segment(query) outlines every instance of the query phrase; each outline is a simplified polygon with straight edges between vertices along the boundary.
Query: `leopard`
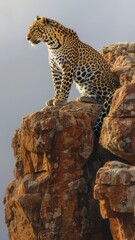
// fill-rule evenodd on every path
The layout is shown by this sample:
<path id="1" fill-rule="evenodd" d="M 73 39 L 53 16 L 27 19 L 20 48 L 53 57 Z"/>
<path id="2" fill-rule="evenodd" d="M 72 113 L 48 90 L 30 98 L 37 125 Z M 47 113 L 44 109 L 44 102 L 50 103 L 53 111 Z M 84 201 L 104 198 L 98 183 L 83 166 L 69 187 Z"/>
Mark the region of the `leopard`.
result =
<path id="1" fill-rule="evenodd" d="M 48 100 L 46 103 L 47 106 L 62 106 L 66 104 L 68 99 L 71 87 L 73 82 L 75 83 L 80 93 L 80 97 L 77 98 L 77 101 L 88 103 L 98 103 L 103 105 L 102 109 L 99 117 L 93 128 L 96 136 L 99 137 L 104 117 L 108 114 L 110 107 L 112 97 L 115 91 L 119 86 L 119 84 L 109 66 L 106 61 L 100 53 L 95 49 L 89 45 L 81 41 L 75 31 L 50 18 L 42 17 L 37 16 L 33 23 L 29 27 L 28 32 L 26 38 L 31 45 L 36 45 L 41 42 L 46 43 L 48 50 L 49 60 L 54 88 L 54 97 Z"/>

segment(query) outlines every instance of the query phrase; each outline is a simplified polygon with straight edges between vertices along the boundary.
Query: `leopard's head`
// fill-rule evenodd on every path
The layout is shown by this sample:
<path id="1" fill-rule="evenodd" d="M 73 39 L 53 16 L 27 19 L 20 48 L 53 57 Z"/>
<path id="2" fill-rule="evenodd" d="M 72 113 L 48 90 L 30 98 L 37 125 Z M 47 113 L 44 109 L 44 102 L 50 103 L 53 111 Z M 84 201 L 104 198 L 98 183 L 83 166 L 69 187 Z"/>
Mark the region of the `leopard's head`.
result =
<path id="1" fill-rule="evenodd" d="M 58 49 L 64 42 L 65 36 L 69 34 L 75 34 L 73 31 L 65 27 L 56 21 L 45 17 L 40 17 L 38 16 L 34 22 L 33 22 L 29 28 L 29 31 L 26 38 L 32 45 L 39 44 L 37 43 L 43 42 L 47 43 L 48 46 L 53 49 Z"/>
<path id="2" fill-rule="evenodd" d="M 31 43 L 29 44 L 35 45 L 41 42 L 46 42 L 48 41 L 49 33 L 51 28 L 50 27 L 49 20 L 45 17 L 41 17 L 37 16 L 36 20 L 30 25 L 28 33 L 26 37 L 26 39 Z"/>

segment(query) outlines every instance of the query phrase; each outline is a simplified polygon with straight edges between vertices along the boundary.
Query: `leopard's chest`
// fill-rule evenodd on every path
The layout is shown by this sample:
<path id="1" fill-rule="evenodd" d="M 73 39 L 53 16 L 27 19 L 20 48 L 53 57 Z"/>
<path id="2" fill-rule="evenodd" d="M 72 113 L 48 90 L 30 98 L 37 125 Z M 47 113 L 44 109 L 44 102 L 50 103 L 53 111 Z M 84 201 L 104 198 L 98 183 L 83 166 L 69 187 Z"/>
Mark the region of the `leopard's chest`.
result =
<path id="1" fill-rule="evenodd" d="M 54 51 L 50 51 L 49 54 L 49 59 L 50 65 L 55 64 L 62 72 L 62 70 L 67 63 L 67 59 L 64 53 L 62 52 Z"/>

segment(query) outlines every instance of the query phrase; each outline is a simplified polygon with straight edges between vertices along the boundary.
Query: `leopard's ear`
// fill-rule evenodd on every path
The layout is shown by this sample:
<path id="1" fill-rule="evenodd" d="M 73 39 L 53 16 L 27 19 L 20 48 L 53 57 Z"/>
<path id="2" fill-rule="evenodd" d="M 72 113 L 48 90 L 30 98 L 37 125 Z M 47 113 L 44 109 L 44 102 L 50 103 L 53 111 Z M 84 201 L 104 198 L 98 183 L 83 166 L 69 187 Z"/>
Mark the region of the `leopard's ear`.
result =
<path id="1" fill-rule="evenodd" d="M 42 17 L 41 19 L 44 24 L 49 24 L 49 20 L 45 17 Z"/>
<path id="2" fill-rule="evenodd" d="M 40 20 L 42 18 L 38 16 L 37 15 L 36 20 Z"/>

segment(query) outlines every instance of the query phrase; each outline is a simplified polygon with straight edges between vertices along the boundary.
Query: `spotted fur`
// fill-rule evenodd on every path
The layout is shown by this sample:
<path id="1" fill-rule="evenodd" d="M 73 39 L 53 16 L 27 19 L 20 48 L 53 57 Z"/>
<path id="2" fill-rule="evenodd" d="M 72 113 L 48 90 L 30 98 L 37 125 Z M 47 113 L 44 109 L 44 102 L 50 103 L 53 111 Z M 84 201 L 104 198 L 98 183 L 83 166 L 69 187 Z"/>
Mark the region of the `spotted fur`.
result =
<path id="1" fill-rule="evenodd" d="M 49 53 L 49 59 L 52 75 L 53 82 L 54 86 L 55 94 L 54 98 L 48 100 L 46 104 L 49 105 L 64 105 L 68 98 L 71 86 L 73 81 L 77 84 L 78 89 L 81 95 L 78 99 L 79 101 L 90 102 L 98 102 L 103 104 L 103 109 L 99 118 L 97 122 L 94 127 L 94 130 L 97 135 L 99 134 L 103 120 L 109 110 L 111 99 L 114 92 L 118 86 L 110 69 L 103 57 L 94 49 L 90 46 L 80 41 L 76 33 L 72 30 L 65 27 L 59 23 L 51 19 L 43 17 L 38 17 L 32 24 L 29 28 L 29 31 L 27 35 L 27 40 L 32 44 L 37 44 L 43 42 L 47 44 Z"/>

